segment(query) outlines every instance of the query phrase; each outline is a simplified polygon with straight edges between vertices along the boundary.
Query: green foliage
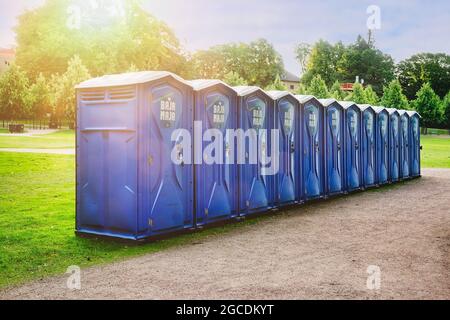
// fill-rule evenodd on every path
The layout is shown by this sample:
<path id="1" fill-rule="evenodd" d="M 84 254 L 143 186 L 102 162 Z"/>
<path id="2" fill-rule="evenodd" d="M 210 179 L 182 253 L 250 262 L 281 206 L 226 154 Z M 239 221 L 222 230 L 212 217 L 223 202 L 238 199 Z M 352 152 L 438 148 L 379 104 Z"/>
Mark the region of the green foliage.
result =
<path id="1" fill-rule="evenodd" d="M 385 107 L 391 108 L 395 108 L 401 110 L 409 110 L 409 105 L 408 101 L 406 97 L 403 93 L 402 88 L 398 80 L 392 80 L 388 86 L 384 88 L 384 93 L 381 100 L 381 104 Z"/>
<path id="2" fill-rule="evenodd" d="M 301 67 L 301 73 L 303 74 L 307 69 L 308 62 L 311 52 L 311 45 L 306 43 L 301 43 L 296 46 L 295 50 L 296 58 L 299 62 Z"/>
<path id="3" fill-rule="evenodd" d="M 269 91 L 271 90 L 282 91 L 287 91 L 288 89 L 282 82 L 280 77 L 278 74 L 275 78 L 274 82 L 267 87 L 265 89 Z"/>
<path id="4" fill-rule="evenodd" d="M 29 103 L 31 114 L 33 117 L 33 119 L 44 119 L 47 114 L 51 112 L 50 97 L 50 92 L 48 84 L 44 76 L 40 74 L 37 79 L 35 83 L 30 86 L 29 93 Z"/>
<path id="5" fill-rule="evenodd" d="M 224 79 L 225 75 L 232 71 L 236 73 L 250 85 L 256 85 L 262 87 L 268 87 L 276 76 L 284 72 L 284 66 L 280 55 L 266 39 L 260 39 L 249 44 L 241 43 L 235 43 L 216 46 L 204 51 L 200 51 L 193 55 L 191 63 L 194 68 L 194 75 L 198 78 L 211 78 Z"/>
<path id="6" fill-rule="evenodd" d="M 388 55 L 386 55 L 365 40 L 360 35 L 354 44 L 346 46 L 339 42 L 333 45 L 323 40 L 318 41 L 312 48 L 309 55 L 302 44 L 300 54 L 297 53 L 297 57 L 302 65 L 305 55 L 307 55 L 308 61 L 306 71 L 302 78 L 302 82 L 308 85 L 314 76 L 318 74 L 324 79 L 327 86 L 331 86 L 335 81 L 344 82 L 354 82 L 357 76 L 365 80 L 365 83 L 370 84 L 377 93 L 381 93 L 383 86 L 393 79 L 395 68 L 393 59 Z"/>
<path id="7" fill-rule="evenodd" d="M 236 73 L 232 71 L 228 72 L 223 78 L 223 81 L 229 85 L 232 86 L 245 86 L 249 84 L 241 77 Z"/>
<path id="8" fill-rule="evenodd" d="M 300 84 L 296 92 L 296 94 L 301 95 L 306 95 L 307 93 L 307 89 L 304 84 L 300 83 Z"/>
<path id="9" fill-rule="evenodd" d="M 307 93 L 314 96 L 319 99 L 328 98 L 329 98 L 329 95 L 327 87 L 325 82 L 321 77 L 320 75 L 316 75 L 311 81 L 310 85 L 307 89 Z"/>
<path id="10" fill-rule="evenodd" d="M 60 77 L 55 77 L 57 78 L 53 80 L 58 82 L 54 87 L 56 91 L 54 92 L 56 104 L 57 107 L 62 108 L 64 115 L 66 119 L 73 122 L 75 121 L 76 99 L 75 86 L 81 82 L 90 78 L 91 77 L 87 69 L 83 64 L 81 60 L 78 56 L 74 56 L 69 62 L 67 71 Z"/>
<path id="11" fill-rule="evenodd" d="M 442 101 L 442 107 L 444 114 L 443 120 L 444 127 L 447 127 L 445 128 L 450 129 L 450 91 L 449 91 Z"/>
<path id="12" fill-rule="evenodd" d="M 339 65 L 339 77 L 338 79 L 344 82 L 353 82 L 358 75 L 362 79 L 364 79 L 366 84 L 371 84 L 376 93 L 381 94 L 384 86 L 394 79 L 395 65 L 391 56 L 385 54 L 373 46 L 360 36 L 359 36 L 354 44 L 352 44 L 345 49 Z"/>
<path id="13" fill-rule="evenodd" d="M 78 1 L 77 5 L 81 7 L 83 15 L 80 22 L 79 28 L 70 28 L 68 22 L 70 15 L 68 10 L 73 1 L 69 0 L 47 0 L 43 5 L 35 9 L 27 11 L 18 18 L 17 35 L 17 63 L 34 80 L 41 73 L 48 78 L 55 73 L 63 74 L 68 67 L 68 62 L 74 55 L 78 55 L 83 61 L 93 76 L 124 72 L 133 64 L 140 70 L 168 70 L 186 77 L 189 72 L 184 52 L 173 32 L 166 24 L 156 19 L 141 8 L 136 0 L 124 1 L 125 16 L 108 19 L 102 24 L 105 19 L 105 8 L 93 9 L 89 1 Z"/>
<path id="14" fill-rule="evenodd" d="M 414 99 L 416 94 L 424 84 L 428 82 L 436 93 L 442 98 L 446 95 L 450 87 L 450 55 L 442 53 L 435 54 L 431 53 L 420 53 L 422 54 L 417 54 L 399 63 L 397 67 L 398 78 L 406 95 L 410 100 Z"/>
<path id="15" fill-rule="evenodd" d="M 422 127 L 439 127 L 442 120 L 441 102 L 438 95 L 434 91 L 429 83 L 425 83 L 422 87 L 417 93 L 417 97 L 413 104 L 416 110 L 422 117 Z"/>
<path id="16" fill-rule="evenodd" d="M 371 85 L 370 85 L 366 87 L 364 91 L 365 103 L 373 106 L 377 106 L 379 103 L 379 98 L 375 91 L 373 89 Z"/>
<path id="17" fill-rule="evenodd" d="M 353 91 L 345 100 L 352 101 L 358 104 L 362 104 L 366 103 L 366 97 L 365 93 L 364 88 L 360 83 L 355 83 L 353 86 Z"/>
<path id="18" fill-rule="evenodd" d="M 344 101 L 347 95 L 341 88 L 341 86 L 340 82 L 336 80 L 330 89 L 330 93 L 329 93 L 331 97 L 339 101 Z"/>
<path id="19" fill-rule="evenodd" d="M 312 47 L 311 52 L 308 57 L 308 61 L 305 74 L 303 74 L 302 81 L 306 86 L 309 86 L 312 80 L 316 75 L 320 75 L 325 82 L 327 86 L 331 86 L 338 78 L 339 80 L 338 73 L 339 65 L 344 53 L 345 48 L 343 44 L 339 42 L 335 46 L 323 40 L 320 40 Z"/>
<path id="20" fill-rule="evenodd" d="M 13 64 L 0 78 L 0 113 L 3 119 L 12 120 L 25 119 L 29 114 L 29 95 L 28 97 L 29 82 L 24 71 L 18 66 Z"/>

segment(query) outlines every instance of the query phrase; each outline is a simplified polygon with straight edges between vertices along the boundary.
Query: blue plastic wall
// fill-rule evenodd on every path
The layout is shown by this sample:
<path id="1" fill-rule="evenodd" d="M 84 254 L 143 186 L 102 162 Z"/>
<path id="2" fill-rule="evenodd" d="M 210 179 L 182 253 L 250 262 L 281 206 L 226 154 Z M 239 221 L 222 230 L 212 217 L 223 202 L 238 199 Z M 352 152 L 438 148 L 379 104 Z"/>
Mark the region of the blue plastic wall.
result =
<path id="1" fill-rule="evenodd" d="M 171 160 L 171 151 L 178 142 L 171 142 L 172 132 L 179 127 L 192 131 L 193 93 L 189 87 L 170 78 L 166 78 L 144 85 L 78 90 L 77 164 L 77 232 L 131 239 L 138 239 L 171 231 L 193 227 L 193 166 L 188 164 L 184 165 L 174 165 Z M 180 160 L 184 156 L 181 149 L 179 156 Z"/>
<path id="2" fill-rule="evenodd" d="M 204 137 L 205 131 L 210 129 L 217 130 L 221 133 L 223 140 L 219 142 L 224 146 L 222 158 L 222 163 L 207 164 L 203 158 L 203 164 L 195 166 L 196 202 L 196 225 L 202 225 L 232 218 L 238 216 L 238 185 L 237 166 L 231 163 L 231 157 L 235 156 L 230 152 L 234 150 L 230 144 L 236 142 L 227 140 L 226 130 L 237 128 L 237 95 L 235 91 L 221 84 L 217 84 L 196 92 L 195 97 L 195 120 L 202 122 L 202 137 Z M 203 141 L 202 150 L 206 150 L 211 141 Z"/>
<path id="3" fill-rule="evenodd" d="M 320 198 L 324 196 L 325 189 L 324 166 L 324 132 L 323 128 L 324 110 L 322 105 L 315 99 L 311 99 L 302 105 L 302 119 L 301 123 L 302 137 L 303 142 L 302 147 L 302 151 L 303 155 L 302 160 L 302 189 L 303 193 L 302 200 L 310 200 Z"/>
<path id="4" fill-rule="evenodd" d="M 345 160 L 346 182 L 346 187 L 348 192 L 356 191 L 361 189 L 362 182 L 361 165 L 361 113 L 359 108 L 355 105 L 354 105 L 346 109 L 345 114 Z"/>
<path id="5" fill-rule="evenodd" d="M 300 118 L 300 106 L 298 102 L 294 97 L 287 96 L 275 101 L 275 129 L 278 129 L 280 133 L 279 150 L 280 155 L 279 162 L 279 170 L 275 177 L 275 189 L 274 187 L 276 205 L 281 206 L 288 205 L 297 202 L 300 189 L 298 177 L 300 174 L 300 161 L 299 157 L 301 145 L 300 143 L 299 126 L 298 122 Z"/>
<path id="6" fill-rule="evenodd" d="M 398 112 L 393 112 L 395 113 L 390 114 L 390 124 L 389 128 L 390 142 L 390 149 L 389 158 L 390 163 L 389 178 L 390 182 L 395 182 L 399 180 L 400 176 L 400 143 L 399 139 L 400 135 L 400 121 Z"/>
<path id="7" fill-rule="evenodd" d="M 334 103 L 325 108 L 325 135 L 326 155 L 325 153 L 326 161 L 326 195 L 334 195 L 342 193 L 344 190 L 345 183 L 344 164 L 344 110 L 341 105 L 337 103 Z"/>
<path id="8" fill-rule="evenodd" d="M 421 160 L 420 155 L 421 151 L 420 122 L 420 118 L 418 114 L 416 114 L 410 117 L 410 146 L 411 154 L 410 158 L 411 166 L 411 177 L 419 177 L 421 174 Z"/>
<path id="9" fill-rule="evenodd" d="M 377 144 L 376 153 L 376 162 L 377 174 L 376 176 L 377 184 L 381 185 L 385 184 L 389 182 L 389 123 L 389 113 L 384 109 L 376 114 L 376 146 Z"/>
<path id="10" fill-rule="evenodd" d="M 375 178 L 376 176 L 376 145 L 375 141 L 376 119 L 375 112 L 370 106 L 363 111 L 362 138 L 362 160 L 363 182 L 363 186 L 366 188 L 370 187 L 375 186 L 376 182 Z"/>
<path id="11" fill-rule="evenodd" d="M 400 149 L 400 179 L 406 179 L 410 178 L 410 144 L 409 146 L 410 140 L 410 120 L 408 115 L 405 111 L 400 118 L 400 134 L 399 141 Z"/>
<path id="12" fill-rule="evenodd" d="M 273 196 L 274 179 L 273 175 L 264 175 L 264 169 L 260 163 L 254 164 L 250 164 L 250 154 L 252 151 L 247 139 L 244 146 L 246 163 L 238 165 L 239 175 L 239 212 L 240 216 L 244 216 L 255 213 L 266 211 L 274 206 L 274 194 Z M 266 154 L 270 157 L 271 143 L 271 139 L 270 130 L 274 128 L 274 115 L 273 100 L 261 90 L 242 97 L 238 97 L 238 122 L 241 129 L 245 132 L 250 129 L 253 129 L 257 135 L 261 135 L 261 129 L 266 129 L 267 133 L 266 140 L 258 139 L 257 148 L 257 154 Z"/>

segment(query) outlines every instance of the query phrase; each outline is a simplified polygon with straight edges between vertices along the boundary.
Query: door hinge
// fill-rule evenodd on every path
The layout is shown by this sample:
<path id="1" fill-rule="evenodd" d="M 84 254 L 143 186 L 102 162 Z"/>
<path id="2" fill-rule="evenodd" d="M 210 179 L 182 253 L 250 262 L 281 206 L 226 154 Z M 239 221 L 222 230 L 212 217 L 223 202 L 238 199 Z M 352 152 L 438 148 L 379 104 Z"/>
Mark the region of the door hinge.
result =
<path id="1" fill-rule="evenodd" d="M 153 227 L 153 219 L 149 218 L 148 221 L 148 225 L 151 227 Z"/>
<path id="2" fill-rule="evenodd" d="M 205 209 L 205 215 L 208 216 L 209 214 L 209 210 L 207 209 Z"/>

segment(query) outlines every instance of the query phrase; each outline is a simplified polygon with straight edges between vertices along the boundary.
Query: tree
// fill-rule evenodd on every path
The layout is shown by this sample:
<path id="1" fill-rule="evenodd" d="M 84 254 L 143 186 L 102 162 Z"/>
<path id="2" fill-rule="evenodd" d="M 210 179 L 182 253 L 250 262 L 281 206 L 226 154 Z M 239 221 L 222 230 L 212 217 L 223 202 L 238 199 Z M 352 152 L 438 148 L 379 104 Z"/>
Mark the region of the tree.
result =
<path id="1" fill-rule="evenodd" d="M 424 84 L 428 82 L 436 93 L 442 98 L 446 95 L 448 90 L 450 87 L 450 55 L 442 53 L 435 54 L 429 53 L 420 53 L 422 54 L 417 54 L 399 63 L 397 67 L 397 72 L 399 80 L 406 95 L 410 100 L 414 99 L 416 94 Z"/>
<path id="2" fill-rule="evenodd" d="M 296 94 L 301 95 L 306 95 L 307 93 L 307 89 L 304 84 L 300 83 L 300 84 L 296 92 Z"/>
<path id="3" fill-rule="evenodd" d="M 80 8 L 79 24 L 71 24 L 72 15 L 78 15 L 70 11 L 75 1 L 67 0 L 47 0 L 43 5 L 35 9 L 27 11 L 18 18 L 18 25 L 16 29 L 18 47 L 16 61 L 33 81 L 42 73 L 47 78 L 56 73 L 63 74 L 67 68 L 69 60 L 76 54 L 80 57 L 94 76 L 110 73 L 125 72 L 132 63 L 140 70 L 165 70 L 174 72 L 183 76 L 190 73 L 185 54 L 173 32 L 166 24 L 156 19 L 140 7 L 138 0 L 123 1 L 124 7 L 123 15 L 113 14 L 112 9 L 105 6 L 114 1 L 77 1 L 76 5 Z"/>
<path id="4" fill-rule="evenodd" d="M 341 86 L 340 82 L 336 80 L 335 82 L 330 89 L 330 96 L 335 99 L 339 101 L 341 101 L 345 99 L 347 95 L 346 94 L 342 89 Z"/>
<path id="5" fill-rule="evenodd" d="M 26 118 L 29 114 L 29 106 L 27 93 L 29 86 L 29 82 L 24 71 L 19 67 L 14 64 L 0 77 L 0 112 L 5 120 L 18 120 Z"/>
<path id="6" fill-rule="evenodd" d="M 76 122 L 75 121 L 76 99 L 75 86 L 81 82 L 90 78 L 91 77 L 87 68 L 83 64 L 81 60 L 78 56 L 74 56 L 69 62 L 68 68 L 66 72 L 60 77 L 59 81 L 60 85 L 56 87 L 56 103 L 61 106 L 64 111 L 64 115 L 66 119 L 72 123 Z"/>
<path id="7" fill-rule="evenodd" d="M 348 101 L 352 101 L 358 104 L 362 104 L 366 103 L 366 96 L 364 91 L 364 87 L 359 83 L 355 83 L 353 86 L 353 90 L 352 92 L 347 98 Z"/>
<path id="8" fill-rule="evenodd" d="M 376 93 L 381 94 L 384 86 L 394 79 L 395 71 L 395 66 L 393 58 L 377 49 L 370 43 L 360 36 L 358 36 L 357 41 L 346 48 L 339 64 L 339 79 L 344 82 L 354 82 L 357 76 L 365 81 L 366 84 L 371 84 Z"/>
<path id="9" fill-rule="evenodd" d="M 438 95 L 434 91 L 429 83 L 425 83 L 422 87 L 417 93 L 416 97 L 417 97 L 413 104 L 416 110 L 422 117 L 422 123 L 424 127 L 429 128 L 438 127 L 441 121 L 442 116 L 441 103 Z"/>
<path id="10" fill-rule="evenodd" d="M 296 58 L 300 64 L 301 68 L 301 73 L 303 74 L 306 72 L 309 58 L 311 53 L 311 45 L 307 43 L 300 43 L 295 47 Z"/>
<path id="11" fill-rule="evenodd" d="M 368 85 L 365 89 L 364 91 L 365 103 L 370 105 L 375 106 L 378 104 L 379 104 L 379 98 L 375 91 L 373 89 L 371 85 Z"/>
<path id="12" fill-rule="evenodd" d="M 310 85 L 307 89 L 307 93 L 316 97 L 320 99 L 325 98 L 329 98 L 329 95 L 327 87 L 324 80 L 322 79 L 320 75 L 316 75 L 311 81 Z"/>
<path id="13" fill-rule="evenodd" d="M 309 55 L 306 71 L 302 77 L 302 83 L 308 86 L 316 75 L 320 75 L 325 82 L 327 86 L 331 86 L 338 78 L 338 66 L 344 53 L 345 48 L 343 44 L 339 42 L 335 46 L 323 40 L 320 40 L 313 46 Z"/>
<path id="14" fill-rule="evenodd" d="M 406 110 L 409 109 L 409 105 L 408 100 L 403 93 L 402 88 L 398 80 L 392 80 L 388 86 L 384 88 L 384 92 L 381 100 L 381 104 L 385 107 L 391 108 L 402 109 Z"/>
<path id="15" fill-rule="evenodd" d="M 450 130 L 450 91 L 449 91 L 442 101 L 442 106 L 444 114 L 444 127 L 445 127 Z"/>
<path id="16" fill-rule="evenodd" d="M 279 75 L 278 74 L 275 78 L 274 82 L 265 89 L 269 91 L 272 90 L 283 91 L 287 91 L 288 89 L 283 83 Z"/>
<path id="17" fill-rule="evenodd" d="M 223 81 L 229 85 L 232 86 L 244 86 L 248 85 L 247 82 L 236 73 L 232 71 L 228 72 L 223 78 Z"/>
<path id="18" fill-rule="evenodd" d="M 51 112 L 50 103 L 50 96 L 49 87 L 45 78 L 41 73 L 37 78 L 36 82 L 31 85 L 29 91 L 29 97 L 30 111 L 32 116 L 34 120 L 42 120 L 47 114 Z"/>
<path id="19" fill-rule="evenodd" d="M 194 69 L 194 75 L 198 78 L 214 78 L 223 79 L 226 74 L 233 72 L 237 74 L 250 85 L 256 85 L 262 87 L 266 87 L 272 83 L 276 76 L 284 72 L 284 67 L 282 59 L 280 55 L 266 39 L 259 39 L 248 44 L 244 43 L 234 43 L 216 46 L 204 51 L 200 51 L 194 54 L 191 63 Z"/>

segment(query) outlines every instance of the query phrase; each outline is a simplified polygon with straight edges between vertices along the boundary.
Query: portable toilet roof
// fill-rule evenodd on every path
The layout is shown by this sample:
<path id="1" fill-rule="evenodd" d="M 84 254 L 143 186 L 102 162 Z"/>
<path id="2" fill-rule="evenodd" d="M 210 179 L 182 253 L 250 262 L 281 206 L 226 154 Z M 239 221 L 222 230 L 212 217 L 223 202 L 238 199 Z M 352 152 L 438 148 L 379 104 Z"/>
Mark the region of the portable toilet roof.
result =
<path id="1" fill-rule="evenodd" d="M 333 104 L 334 103 L 338 103 L 340 105 L 342 104 L 340 103 L 335 99 L 319 99 L 319 101 L 323 106 L 327 107 Z"/>
<path id="2" fill-rule="evenodd" d="M 375 110 L 372 105 L 366 104 L 357 104 L 358 108 L 359 107 L 361 111 L 365 111 L 365 110 L 370 108 L 375 111 Z"/>
<path id="3" fill-rule="evenodd" d="M 420 119 L 421 118 L 423 117 L 416 111 L 414 110 L 410 111 L 412 110 L 410 110 L 408 111 L 406 111 L 410 117 L 415 116 L 413 115 L 418 115 Z"/>
<path id="4" fill-rule="evenodd" d="M 318 102 L 317 98 L 312 95 L 295 95 L 295 97 L 301 104 L 305 104 L 307 102 L 311 100 L 317 100 Z"/>
<path id="5" fill-rule="evenodd" d="M 290 97 L 295 98 L 295 96 L 289 92 L 287 91 L 279 91 L 274 90 L 270 91 L 266 91 L 266 92 L 272 99 L 277 100 L 287 97 Z"/>
<path id="6" fill-rule="evenodd" d="M 224 82 L 220 80 L 214 79 L 196 79 L 198 80 L 193 80 L 185 81 L 196 91 L 200 91 L 206 88 L 208 88 L 217 85 L 221 85 L 233 90 L 233 88 Z"/>
<path id="7" fill-rule="evenodd" d="M 358 106 L 355 102 L 349 101 L 340 101 L 338 102 L 342 105 L 344 109 L 348 109 L 353 106 L 357 106 L 358 108 Z"/>
<path id="8" fill-rule="evenodd" d="M 399 113 L 399 111 L 397 109 L 393 108 L 386 108 L 386 109 L 389 113 L 391 115 L 395 113 Z"/>
<path id="9" fill-rule="evenodd" d="M 140 72 L 136 72 L 120 74 L 107 75 L 100 77 L 90 79 L 85 81 L 81 83 L 74 88 L 78 89 L 99 88 L 122 86 L 133 85 L 141 84 L 165 78 L 172 78 L 178 81 L 188 85 L 186 81 L 180 77 L 170 72 L 164 71 L 144 71 Z"/>
<path id="10" fill-rule="evenodd" d="M 380 106 L 372 106 L 372 107 L 376 113 L 379 113 L 385 110 L 388 110 L 384 107 Z"/>
<path id="11" fill-rule="evenodd" d="M 409 116 L 409 115 L 406 110 L 398 110 L 399 115 L 401 116 L 405 115 L 405 114 Z"/>
<path id="12" fill-rule="evenodd" d="M 258 91 L 261 91 L 265 93 L 261 88 L 254 86 L 235 86 L 237 87 L 233 87 L 233 88 L 240 97 L 245 96 L 254 93 Z"/>

